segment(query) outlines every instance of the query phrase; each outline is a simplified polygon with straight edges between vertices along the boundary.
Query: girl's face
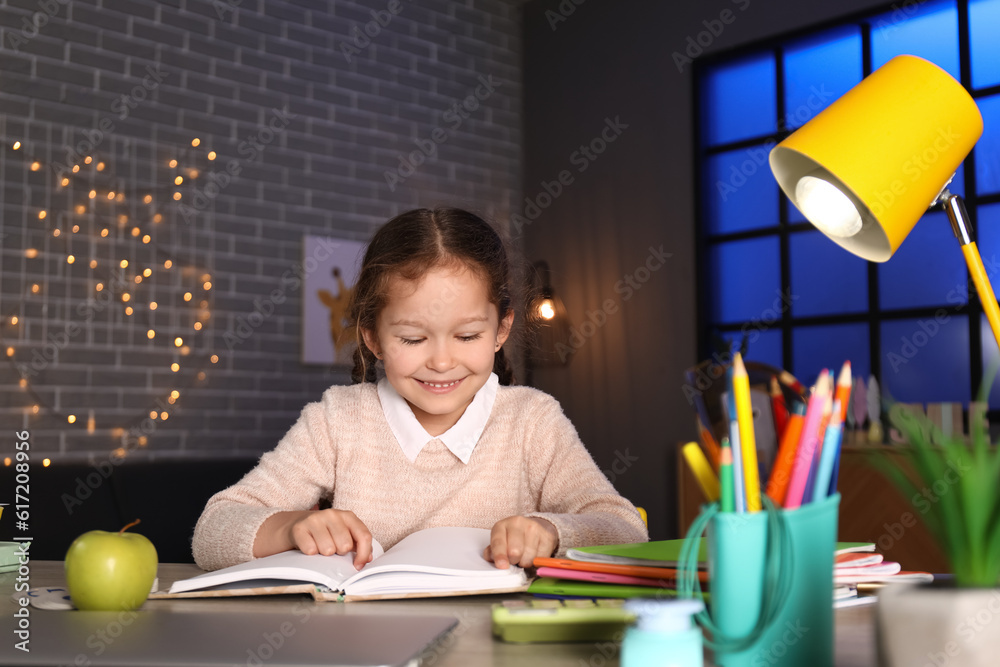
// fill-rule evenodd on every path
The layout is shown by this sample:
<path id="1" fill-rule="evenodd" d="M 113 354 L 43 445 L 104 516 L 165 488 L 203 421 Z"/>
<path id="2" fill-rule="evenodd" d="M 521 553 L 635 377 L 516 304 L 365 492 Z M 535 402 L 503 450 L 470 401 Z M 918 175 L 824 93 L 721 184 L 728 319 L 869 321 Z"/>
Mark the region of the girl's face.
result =
<path id="1" fill-rule="evenodd" d="M 513 318 L 512 312 L 499 322 L 497 307 L 488 300 L 486 287 L 481 278 L 464 267 L 443 266 L 434 268 L 417 281 L 395 278 L 390 282 L 388 302 L 377 318 L 375 332 L 363 331 L 365 343 L 374 353 L 382 355 L 387 380 L 408 403 L 417 419 L 430 435 L 439 436 L 455 424 L 489 377 L 494 365 L 494 354 L 507 339 Z"/>

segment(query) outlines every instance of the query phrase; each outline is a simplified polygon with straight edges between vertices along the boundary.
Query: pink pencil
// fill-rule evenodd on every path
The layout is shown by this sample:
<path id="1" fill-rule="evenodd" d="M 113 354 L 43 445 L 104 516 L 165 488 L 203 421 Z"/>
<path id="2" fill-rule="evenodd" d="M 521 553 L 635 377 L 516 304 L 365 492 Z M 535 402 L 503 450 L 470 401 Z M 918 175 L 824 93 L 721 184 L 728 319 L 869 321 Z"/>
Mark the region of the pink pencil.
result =
<path id="1" fill-rule="evenodd" d="M 809 401 L 800 441 L 785 500 L 784 507 L 788 509 L 795 509 L 801 505 L 811 466 L 819 439 L 819 428 L 826 402 L 831 392 L 829 373 L 825 368 L 820 374 Z"/>

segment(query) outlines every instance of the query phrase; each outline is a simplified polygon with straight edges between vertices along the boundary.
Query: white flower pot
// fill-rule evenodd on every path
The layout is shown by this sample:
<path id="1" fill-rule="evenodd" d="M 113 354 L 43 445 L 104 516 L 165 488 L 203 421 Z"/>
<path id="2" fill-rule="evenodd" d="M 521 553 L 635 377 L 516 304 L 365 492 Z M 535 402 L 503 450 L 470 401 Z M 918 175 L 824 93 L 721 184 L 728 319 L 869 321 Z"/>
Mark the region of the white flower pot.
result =
<path id="1" fill-rule="evenodd" d="M 937 584 L 892 584 L 881 589 L 876 614 L 880 664 L 884 667 L 997 667 L 1000 663 L 1000 589 L 959 588 Z"/>

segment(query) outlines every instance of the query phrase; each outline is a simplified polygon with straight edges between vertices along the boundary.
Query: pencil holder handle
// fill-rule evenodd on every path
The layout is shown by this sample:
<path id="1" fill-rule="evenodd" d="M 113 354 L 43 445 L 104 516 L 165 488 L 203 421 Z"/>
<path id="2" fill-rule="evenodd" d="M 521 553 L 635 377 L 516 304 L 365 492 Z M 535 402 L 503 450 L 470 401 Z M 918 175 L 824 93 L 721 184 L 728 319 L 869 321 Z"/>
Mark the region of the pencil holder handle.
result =
<path id="1" fill-rule="evenodd" d="M 720 512 L 717 504 L 706 505 L 686 536 L 681 558 L 679 592 L 680 597 L 702 596 L 697 570 L 697 559 L 702 533 L 708 532 L 708 565 L 711 584 L 709 607 L 697 616 L 698 623 L 712 635 L 704 642 L 716 652 L 717 657 L 747 650 L 758 643 L 780 614 L 788 594 L 794 565 L 788 532 L 780 510 L 765 496 L 765 511 L 753 513 Z"/>

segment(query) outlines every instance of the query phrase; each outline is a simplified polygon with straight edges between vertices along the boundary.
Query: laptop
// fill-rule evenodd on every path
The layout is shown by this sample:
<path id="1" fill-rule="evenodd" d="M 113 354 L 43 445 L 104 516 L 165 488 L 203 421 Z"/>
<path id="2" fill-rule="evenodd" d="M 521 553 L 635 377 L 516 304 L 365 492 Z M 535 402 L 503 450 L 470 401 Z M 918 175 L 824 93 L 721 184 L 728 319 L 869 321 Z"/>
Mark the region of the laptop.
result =
<path id="1" fill-rule="evenodd" d="M 6 638 L 0 645 L 0 665 L 46 666 L 69 665 L 89 665 L 96 667 L 213 667 L 224 665 L 283 667 L 417 667 L 422 656 L 459 623 L 455 617 L 369 614 L 320 613 L 305 607 L 286 613 L 256 611 L 234 612 L 181 612 L 166 610 L 119 612 L 49 611 L 31 609 L 28 652 L 17 649 L 16 619 L 8 612 L 0 620 L 0 635 Z"/>

